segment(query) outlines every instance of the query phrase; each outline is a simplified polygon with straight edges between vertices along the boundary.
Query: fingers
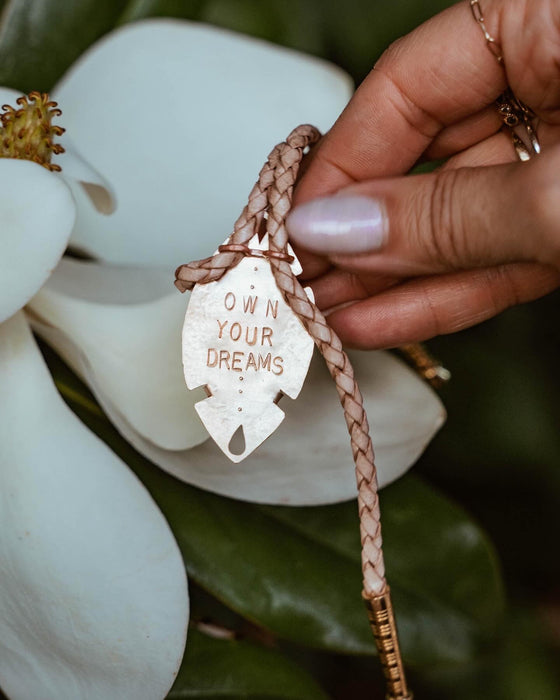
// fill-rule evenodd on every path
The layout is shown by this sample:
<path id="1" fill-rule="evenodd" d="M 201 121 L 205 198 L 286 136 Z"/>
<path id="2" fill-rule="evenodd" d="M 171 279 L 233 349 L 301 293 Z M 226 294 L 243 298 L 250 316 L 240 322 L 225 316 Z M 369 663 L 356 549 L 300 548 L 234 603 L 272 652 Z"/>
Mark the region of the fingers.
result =
<path id="1" fill-rule="evenodd" d="M 481 322 L 515 304 L 526 302 L 541 297 L 560 286 L 560 272 L 554 268 L 533 263 L 518 263 L 479 270 L 458 272 L 434 277 L 416 279 L 328 314 L 329 325 L 336 331 L 344 344 L 361 349 L 374 349 L 392 347 L 410 342 L 419 342 L 441 334 L 456 332 Z"/>
<path id="2" fill-rule="evenodd" d="M 510 134 L 503 131 L 453 156 L 444 164 L 443 168 L 448 169 L 462 167 L 472 167 L 490 165 L 494 165 L 516 161 L 517 158 Z M 540 122 L 537 126 L 537 130 L 539 141 L 544 152 L 551 150 L 560 142 L 560 127 Z"/>
<path id="3" fill-rule="evenodd" d="M 515 155 L 509 136 L 498 132 L 500 123 L 492 104 L 505 85 L 505 73 L 485 47 L 484 40 L 466 2 L 448 9 L 388 49 L 335 125 L 316 150 L 296 192 L 296 208 L 286 222 L 294 242 L 317 254 L 306 258 L 308 276 L 323 275 L 312 282 L 321 306 L 337 305 L 328 318 L 344 341 L 360 347 L 384 347 L 459 330 L 489 317 L 515 303 L 537 298 L 558 286 L 560 279 L 560 184 L 556 184 L 560 158 L 560 147 L 524 164 L 514 163 Z M 544 146 L 551 127 L 560 127 L 560 5 L 554 0 L 485 0 L 486 25 L 501 45 L 512 89 L 543 121 L 538 134 Z M 444 167 L 432 175 L 385 179 L 408 171 L 423 153 L 427 158 L 451 157 Z M 339 269 L 329 269 L 322 254 Z M 405 276 L 417 278 L 403 283 Z"/>
<path id="4" fill-rule="evenodd" d="M 379 293 L 399 283 L 401 280 L 392 276 L 384 275 L 361 275 L 334 268 L 327 273 L 318 277 L 310 282 L 310 286 L 312 287 L 317 305 L 322 309 L 330 309 L 357 301 Z"/>
<path id="5" fill-rule="evenodd" d="M 505 87 L 505 74 L 486 47 L 479 27 L 473 18 L 467 2 L 461 2 L 428 21 L 389 48 L 360 87 L 344 112 L 314 154 L 313 159 L 298 188 L 296 201 L 300 202 L 334 191 L 354 181 L 403 173 L 409 170 L 436 136 L 444 127 L 462 120 L 492 103 Z M 488 0 L 485 15 L 489 29 L 497 33 L 501 7 L 504 0 Z M 528 0 L 516 0 L 519 12 Z"/>
<path id="6" fill-rule="evenodd" d="M 335 196 L 312 201 L 296 208 L 288 217 L 287 224 L 291 237 L 300 245 L 329 256 L 337 266 L 350 271 L 401 276 L 423 275 L 477 267 L 485 267 L 512 261 L 536 261 L 560 266 L 560 182 L 557 177 L 560 166 L 560 146 L 528 162 L 485 167 L 444 170 L 428 175 L 370 181 L 347 189 Z"/>
<path id="7" fill-rule="evenodd" d="M 477 167 L 492 166 L 516 162 L 518 161 L 513 143 L 510 134 L 505 131 L 501 131 L 487 139 L 453 156 L 446 161 L 441 169 L 448 170 L 468 167 L 472 168 Z"/>
<path id="8" fill-rule="evenodd" d="M 441 132 L 491 105 L 506 85 L 506 73 L 485 46 L 484 38 L 466 1 L 447 9 L 390 47 L 360 87 L 344 112 L 316 151 L 297 191 L 297 201 L 301 202 L 333 192 L 353 182 L 383 176 L 401 174 L 408 171 Z M 509 83 L 515 94 L 548 123 L 560 125 L 560 5 L 557 0 L 485 0 L 484 7 L 486 26 L 502 47 Z M 463 148 L 471 144 L 463 142 Z"/>
<path id="9" fill-rule="evenodd" d="M 428 160 L 437 160 L 447 158 L 459 152 L 465 151 L 475 144 L 482 142 L 499 132 L 503 125 L 503 121 L 497 112 L 496 108 L 493 104 L 457 123 L 451 125 L 440 132 L 435 138 L 424 153 L 424 158 Z M 512 160 L 514 154 L 512 149 Z"/>
<path id="10" fill-rule="evenodd" d="M 537 115 L 550 124 L 560 125 L 560 77 L 558 68 L 560 63 L 560 3 L 556 0 L 514 0 L 511 2 L 502 4 L 498 23 L 504 61 L 512 89 L 518 97 L 533 109 Z"/>
<path id="11" fill-rule="evenodd" d="M 303 271 L 299 280 L 305 283 L 327 273 L 334 266 L 327 258 L 300 247 L 292 241 L 291 242 L 296 256 L 302 267 Z"/>
<path id="12" fill-rule="evenodd" d="M 502 164 L 514 161 L 516 157 L 514 148 L 510 137 L 505 133 L 499 132 L 449 158 L 441 168 L 446 169 Z M 462 148 L 466 140 L 483 138 L 483 134 L 490 132 L 494 129 L 495 125 L 493 118 L 495 114 L 493 109 L 478 114 L 476 119 L 468 120 L 462 125 L 457 125 L 457 129 L 452 127 L 441 134 L 442 139 L 437 139 L 433 145 L 434 149 L 424 155 L 429 158 L 443 157 L 456 150 Z M 302 280 L 307 281 L 312 280 L 326 274 L 332 267 L 332 263 L 322 255 L 318 255 L 296 245 L 296 254 L 303 268 Z M 539 130 L 539 138 L 545 148 L 556 142 L 560 141 L 560 127 L 553 128 L 543 125 Z"/>

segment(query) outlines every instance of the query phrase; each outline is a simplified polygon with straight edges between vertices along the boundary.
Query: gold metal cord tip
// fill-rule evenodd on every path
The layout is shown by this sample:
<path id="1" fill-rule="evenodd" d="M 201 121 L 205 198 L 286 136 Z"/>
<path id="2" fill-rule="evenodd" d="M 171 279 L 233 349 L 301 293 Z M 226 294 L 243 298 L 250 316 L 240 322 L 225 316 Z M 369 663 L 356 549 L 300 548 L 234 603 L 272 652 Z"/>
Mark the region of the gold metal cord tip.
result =
<path id="1" fill-rule="evenodd" d="M 382 595 L 370 596 L 364 592 L 362 593 L 366 606 L 368 615 L 386 682 L 387 690 L 386 700 L 413 700 L 413 695 L 407 685 L 400 649 L 396 624 L 394 616 L 389 586 Z"/>
<path id="2" fill-rule="evenodd" d="M 63 146 L 55 142 L 55 138 L 63 134 L 65 129 L 57 125 L 52 125 L 52 119 L 63 114 L 55 102 L 50 100 L 48 94 L 34 91 L 28 95 L 18 98 L 16 102 L 17 106 L 4 105 L 0 117 L 0 157 L 22 159 L 35 162 L 52 171 L 61 171 L 60 166 L 51 162 L 53 156 L 64 152 Z"/>
<path id="3" fill-rule="evenodd" d="M 411 343 L 399 347 L 398 350 L 407 362 L 429 383 L 436 388 L 439 388 L 448 382 L 451 378 L 451 373 L 436 359 L 432 356 L 425 346 L 419 343 Z"/>

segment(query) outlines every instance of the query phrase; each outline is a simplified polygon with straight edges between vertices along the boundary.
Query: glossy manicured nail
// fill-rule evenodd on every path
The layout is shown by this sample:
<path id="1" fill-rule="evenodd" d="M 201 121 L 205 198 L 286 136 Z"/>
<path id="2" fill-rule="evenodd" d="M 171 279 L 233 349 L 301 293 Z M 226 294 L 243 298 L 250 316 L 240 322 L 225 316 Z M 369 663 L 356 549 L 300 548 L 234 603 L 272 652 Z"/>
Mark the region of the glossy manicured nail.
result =
<path id="1" fill-rule="evenodd" d="M 286 223 L 292 240 L 303 247 L 322 253 L 352 254 L 378 250 L 383 246 L 387 238 L 387 222 L 383 204 L 378 200 L 363 196 L 352 196 L 339 195 L 314 200 L 296 207 L 288 217 Z"/>

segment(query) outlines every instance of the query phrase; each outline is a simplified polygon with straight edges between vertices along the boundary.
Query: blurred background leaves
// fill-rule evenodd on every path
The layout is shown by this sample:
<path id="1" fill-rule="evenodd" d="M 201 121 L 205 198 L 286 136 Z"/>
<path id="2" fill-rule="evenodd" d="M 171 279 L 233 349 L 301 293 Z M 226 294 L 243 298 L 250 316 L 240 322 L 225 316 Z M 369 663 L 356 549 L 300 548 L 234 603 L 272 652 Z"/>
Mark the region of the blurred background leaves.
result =
<path id="1" fill-rule="evenodd" d="M 27 91 L 34 89 L 49 90 L 63 73 L 90 44 L 117 25 L 150 17 L 176 17 L 205 22 L 254 36 L 332 60 L 350 73 L 358 82 L 364 77 L 382 51 L 389 43 L 452 3 L 446 0 L 396 0 L 388 4 L 377 0 L 346 0 L 343 4 L 338 0 L 74 0 L 10 0 L 4 2 L 0 44 L 0 84 Z"/>
<path id="2" fill-rule="evenodd" d="M 560 647 L 560 560 L 555 539 L 560 531 L 559 359 L 558 293 L 465 332 L 434 340 L 431 347 L 452 372 L 453 380 L 443 393 L 450 419 L 411 475 L 383 491 L 382 502 L 387 558 L 407 661 L 411 666 L 417 698 L 471 700 L 560 699 L 559 651 Z M 50 350 L 44 349 L 61 392 L 75 411 L 138 473 L 160 505 L 176 534 L 192 581 L 193 628 L 183 666 L 170 698 L 383 698 L 383 689 L 359 597 L 360 579 L 355 503 L 309 509 L 271 508 L 230 501 L 177 482 L 142 459 L 115 432 L 85 388 Z M 25 91 L 48 89 L 89 45 L 117 25 L 148 17 L 177 17 L 208 22 L 326 58 L 345 68 L 359 83 L 388 43 L 451 3 L 444 0 L 345 0 L 50 0 L 11 0 L 3 3 L 0 33 L 0 83 Z"/>

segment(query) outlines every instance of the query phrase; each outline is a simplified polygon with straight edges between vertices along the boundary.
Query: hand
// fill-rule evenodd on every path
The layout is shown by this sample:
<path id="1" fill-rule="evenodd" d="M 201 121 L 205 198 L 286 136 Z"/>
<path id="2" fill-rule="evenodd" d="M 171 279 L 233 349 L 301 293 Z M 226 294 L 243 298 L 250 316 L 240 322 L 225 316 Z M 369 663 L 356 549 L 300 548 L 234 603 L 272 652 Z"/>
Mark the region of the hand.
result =
<path id="1" fill-rule="evenodd" d="M 460 330 L 490 317 L 512 305 L 540 297 L 560 286 L 560 6 L 556 0 L 483 0 L 487 29 L 500 42 L 510 87 L 537 115 L 537 130 L 543 153 L 525 163 L 518 162 L 510 137 L 501 131 L 502 122 L 493 103 L 506 86 L 506 74 L 485 45 L 485 41 L 466 0 L 448 9 L 390 46 L 316 150 L 296 192 L 296 207 L 287 219 L 292 241 L 317 255 L 297 250 L 320 307 L 328 311 L 329 322 L 346 344 L 363 348 L 388 347 Z M 449 159 L 434 174 L 402 177 L 419 159 Z"/>

